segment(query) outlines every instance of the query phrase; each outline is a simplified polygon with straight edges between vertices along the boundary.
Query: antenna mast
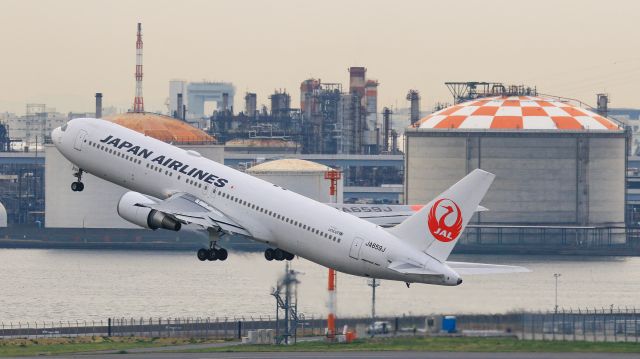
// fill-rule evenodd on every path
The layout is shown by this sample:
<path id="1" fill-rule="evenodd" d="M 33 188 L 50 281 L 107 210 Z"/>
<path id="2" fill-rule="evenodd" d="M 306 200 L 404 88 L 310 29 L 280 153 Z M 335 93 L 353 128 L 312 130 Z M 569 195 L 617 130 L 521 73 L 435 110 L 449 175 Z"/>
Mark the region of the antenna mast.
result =
<path id="1" fill-rule="evenodd" d="M 143 45 L 141 27 L 141 23 L 138 23 L 137 31 L 136 52 L 136 70 L 135 74 L 136 82 L 136 91 L 135 95 L 133 108 L 133 112 L 139 113 L 144 112 L 144 104 L 142 92 L 143 67 L 142 63 L 143 53 Z"/>

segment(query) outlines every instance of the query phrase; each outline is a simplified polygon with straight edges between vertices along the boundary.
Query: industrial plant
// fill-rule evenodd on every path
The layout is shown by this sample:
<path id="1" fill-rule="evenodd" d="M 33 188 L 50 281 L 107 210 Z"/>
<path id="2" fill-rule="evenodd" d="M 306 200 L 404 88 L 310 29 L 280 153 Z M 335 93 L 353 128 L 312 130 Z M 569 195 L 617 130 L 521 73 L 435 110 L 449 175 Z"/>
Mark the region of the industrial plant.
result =
<path id="1" fill-rule="evenodd" d="M 165 114 L 144 111 L 142 24 L 137 24 L 135 90 L 129 111 L 103 106 L 110 94 L 95 92 L 95 112 L 62 114 L 45 104 L 27 104 L 25 115 L 0 113 L 0 204 L 0 236 L 8 240 L 25 239 L 44 247 L 57 241 L 65 243 L 127 246 L 161 240 L 170 248 L 195 247 L 202 238 L 192 232 L 167 233 L 142 230 L 119 218 L 114 208 L 125 189 L 87 175 L 87 189 L 81 193 L 67 191 L 72 166 L 50 143 L 50 131 L 75 117 L 99 117 L 183 148 L 195 150 L 204 156 L 321 201 L 366 204 L 423 204 L 475 168 L 482 168 L 498 176 L 484 203 L 489 211 L 476 213 L 461 243 L 460 249 L 476 250 L 486 244 L 509 244 L 534 251 L 541 246 L 627 245 L 639 242 L 636 228 L 640 228 L 640 159 L 636 155 L 637 110 L 608 108 L 609 95 L 597 94 L 595 108 L 576 100 L 544 94 L 530 86 L 512 86 L 497 82 L 446 82 L 453 103 L 438 102 L 433 109 L 421 110 L 422 92 L 408 88 L 403 107 L 379 104 L 378 92 L 384 90 L 384 81 L 368 77 L 376 71 L 357 65 L 344 70 L 344 83 L 311 78 L 300 80 L 299 103 L 294 103 L 290 90 L 279 88 L 266 97 L 262 106 L 257 92 L 238 94 L 232 82 L 170 80 Z M 328 196 L 330 182 L 325 173 L 332 171 L 340 173 L 336 197 Z M 234 108 L 235 101 L 244 103 L 241 109 Z"/>

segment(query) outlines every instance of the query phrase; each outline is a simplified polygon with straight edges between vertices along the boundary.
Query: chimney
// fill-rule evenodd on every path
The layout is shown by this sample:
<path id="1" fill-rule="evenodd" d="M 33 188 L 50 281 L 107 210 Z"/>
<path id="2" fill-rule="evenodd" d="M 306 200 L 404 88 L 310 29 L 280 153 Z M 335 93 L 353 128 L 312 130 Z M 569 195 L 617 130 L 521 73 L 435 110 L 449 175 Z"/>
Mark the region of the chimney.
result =
<path id="1" fill-rule="evenodd" d="M 102 93 L 96 93 L 95 96 L 95 117 L 99 119 L 102 118 Z"/>
<path id="2" fill-rule="evenodd" d="M 225 93 L 222 94 L 222 111 L 226 113 L 226 112 L 228 109 L 229 94 L 225 92 Z"/>
<path id="3" fill-rule="evenodd" d="M 183 119 L 183 95 L 182 93 L 178 93 L 177 96 L 177 116 L 175 116 L 179 119 Z"/>

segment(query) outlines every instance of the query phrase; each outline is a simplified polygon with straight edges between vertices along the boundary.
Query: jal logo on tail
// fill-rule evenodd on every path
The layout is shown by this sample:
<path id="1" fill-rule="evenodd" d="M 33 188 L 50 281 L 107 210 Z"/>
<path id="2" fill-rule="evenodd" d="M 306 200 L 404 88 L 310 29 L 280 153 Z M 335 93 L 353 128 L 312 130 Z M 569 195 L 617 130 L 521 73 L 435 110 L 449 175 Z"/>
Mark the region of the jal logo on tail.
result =
<path id="1" fill-rule="evenodd" d="M 460 235 L 462 228 L 462 216 L 460 208 L 454 201 L 444 198 L 435 202 L 428 215 L 428 226 L 431 233 L 438 241 L 445 242 L 449 242 L 455 240 Z"/>

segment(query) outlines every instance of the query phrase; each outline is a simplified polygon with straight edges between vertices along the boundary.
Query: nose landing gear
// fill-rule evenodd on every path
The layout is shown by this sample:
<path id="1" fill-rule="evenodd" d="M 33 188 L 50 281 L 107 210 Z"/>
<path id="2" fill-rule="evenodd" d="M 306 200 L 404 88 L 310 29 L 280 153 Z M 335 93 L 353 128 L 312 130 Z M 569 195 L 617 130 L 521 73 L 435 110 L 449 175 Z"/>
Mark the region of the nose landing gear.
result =
<path id="1" fill-rule="evenodd" d="M 71 190 L 75 192 L 79 192 L 83 191 L 84 187 L 84 185 L 81 180 L 82 179 L 82 175 L 84 171 L 81 169 L 79 169 L 72 175 L 77 178 L 77 181 L 73 182 L 71 185 Z"/>
<path id="2" fill-rule="evenodd" d="M 264 254 L 266 261 L 270 261 L 274 260 L 279 261 L 285 260 L 290 261 L 294 259 L 294 255 L 281 249 L 277 248 L 275 249 L 270 248 L 266 249 Z"/>

